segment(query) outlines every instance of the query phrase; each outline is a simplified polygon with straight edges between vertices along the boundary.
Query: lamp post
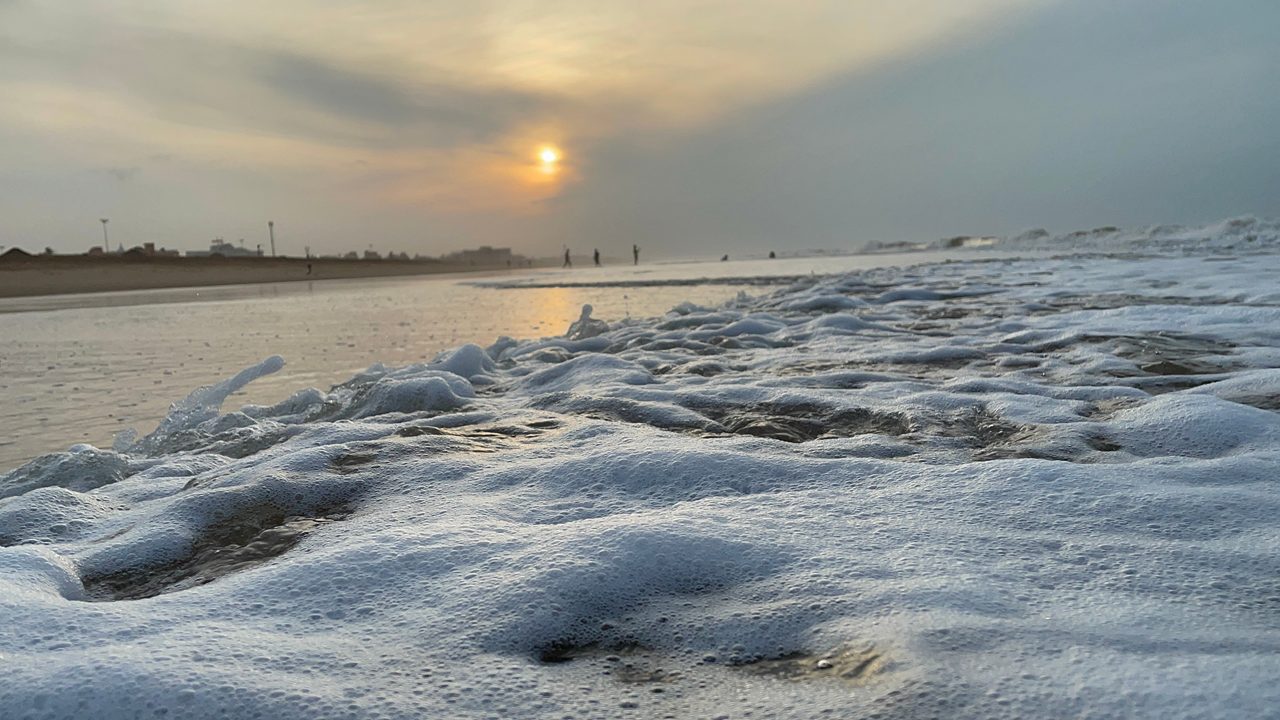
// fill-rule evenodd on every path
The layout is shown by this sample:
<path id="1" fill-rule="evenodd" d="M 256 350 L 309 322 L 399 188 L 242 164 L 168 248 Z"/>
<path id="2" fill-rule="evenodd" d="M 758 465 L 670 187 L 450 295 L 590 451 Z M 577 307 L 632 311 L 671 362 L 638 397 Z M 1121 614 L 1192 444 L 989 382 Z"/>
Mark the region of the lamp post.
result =
<path id="1" fill-rule="evenodd" d="M 276 256 L 275 244 L 274 239 L 274 221 L 270 220 L 269 219 L 268 224 L 270 240 L 270 244 L 272 257 Z"/>
<path id="2" fill-rule="evenodd" d="M 104 253 L 110 253 L 109 246 L 107 226 L 109 219 L 104 217 L 99 219 L 102 224 L 104 241 L 103 248 Z"/>

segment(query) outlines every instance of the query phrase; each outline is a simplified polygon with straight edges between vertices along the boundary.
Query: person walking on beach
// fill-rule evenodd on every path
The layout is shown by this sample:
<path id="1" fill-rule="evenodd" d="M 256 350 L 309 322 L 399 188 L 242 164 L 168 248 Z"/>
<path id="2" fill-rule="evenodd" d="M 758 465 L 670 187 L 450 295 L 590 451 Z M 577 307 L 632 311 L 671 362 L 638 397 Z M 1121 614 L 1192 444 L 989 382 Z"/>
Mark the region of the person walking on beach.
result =
<path id="1" fill-rule="evenodd" d="M 567 247 L 564 252 L 564 259 L 563 263 L 562 268 L 571 268 L 572 264 L 569 250 Z"/>
<path id="2" fill-rule="evenodd" d="M 638 245 L 633 244 L 633 264 L 638 266 L 639 250 Z"/>
<path id="3" fill-rule="evenodd" d="M 598 248 L 594 249 L 593 256 L 594 265 L 597 267 L 601 266 L 600 258 L 600 254 Z"/>

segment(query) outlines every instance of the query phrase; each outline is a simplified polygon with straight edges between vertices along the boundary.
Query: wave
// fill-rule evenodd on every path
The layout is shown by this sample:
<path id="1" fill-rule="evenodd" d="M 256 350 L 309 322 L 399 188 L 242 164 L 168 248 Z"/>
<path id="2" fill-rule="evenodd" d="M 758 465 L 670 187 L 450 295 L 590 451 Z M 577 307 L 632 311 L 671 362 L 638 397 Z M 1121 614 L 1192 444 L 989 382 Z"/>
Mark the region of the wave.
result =
<path id="1" fill-rule="evenodd" d="M 1275 252 L 1280 246 L 1280 221 L 1245 215 L 1204 225 L 1156 225 L 1133 229 L 1108 226 L 1059 234 L 1054 234 L 1042 228 L 1032 229 L 1010 237 L 960 236 L 939 240 L 929 246 L 935 249 L 956 248 L 987 248 L 999 250 L 1079 251 L 1189 252 L 1202 254 L 1209 251 L 1238 253 L 1249 252 Z"/>
<path id="2" fill-rule="evenodd" d="M 229 393 L 284 364 L 277 356 L 189 396 L 148 436 L 123 435 L 111 450 L 76 445 L 0 476 L 0 707 L 17 717 L 596 717 L 1033 716 L 1264 717 L 1280 704 L 1279 492 L 1274 473 L 1280 458 L 1280 297 L 1275 254 L 1224 260 L 1203 255 L 1160 259 L 1086 258 L 960 262 L 814 278 L 716 308 L 682 305 L 661 319 L 594 325 L 591 335 L 466 346 L 402 369 L 378 365 L 329 390 L 306 389 L 274 405 L 222 410 Z"/>

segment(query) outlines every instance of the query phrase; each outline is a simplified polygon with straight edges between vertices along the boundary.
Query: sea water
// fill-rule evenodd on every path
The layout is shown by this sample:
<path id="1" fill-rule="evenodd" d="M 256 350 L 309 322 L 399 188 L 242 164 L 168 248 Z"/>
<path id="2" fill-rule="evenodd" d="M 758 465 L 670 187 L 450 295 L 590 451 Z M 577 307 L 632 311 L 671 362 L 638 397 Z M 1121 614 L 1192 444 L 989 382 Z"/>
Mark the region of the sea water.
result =
<path id="1" fill-rule="evenodd" d="M 197 386 L 225 377 L 268 354 L 280 354 L 288 361 L 284 369 L 232 397 L 232 402 L 271 402 L 307 387 L 327 388 L 376 362 L 403 364 L 429 359 L 441 351 L 466 342 L 488 344 L 498 337 L 531 338 L 562 334 L 588 302 L 604 320 L 659 316 L 681 301 L 717 304 L 778 277 L 922 261 L 938 257 L 928 254 L 666 264 L 506 273 L 284 283 L 0 299 L 0 470 L 7 470 L 42 453 L 60 450 L 80 441 L 109 446 L 115 433 L 133 427 L 143 432 L 151 430 L 175 400 Z"/>
<path id="2" fill-rule="evenodd" d="M 1280 256 L 1275 232 L 1237 246 L 1219 232 L 1202 249 L 1133 244 L 1085 256 L 967 261 L 797 278 L 719 303 L 681 303 L 656 319 L 599 315 L 610 327 L 586 337 L 462 344 L 422 363 L 368 366 L 332 388 L 301 390 L 269 404 L 227 404 L 239 392 L 288 370 L 273 353 L 179 400 L 152 434 L 47 455 L 0 478 L 0 706 L 6 718 L 380 718 L 930 718 L 1273 718 L 1280 703 L 1280 484 Z"/>

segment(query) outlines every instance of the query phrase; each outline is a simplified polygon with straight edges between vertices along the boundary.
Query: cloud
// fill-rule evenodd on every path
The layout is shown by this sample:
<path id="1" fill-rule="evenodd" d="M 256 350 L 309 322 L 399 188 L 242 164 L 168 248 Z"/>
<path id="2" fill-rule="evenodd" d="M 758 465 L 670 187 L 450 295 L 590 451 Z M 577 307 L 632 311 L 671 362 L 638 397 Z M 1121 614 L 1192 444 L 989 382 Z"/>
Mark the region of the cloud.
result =
<path id="1" fill-rule="evenodd" d="M 1172 5 L 1156 0 L 921 0 L 844 2 L 744 0 L 622 2 L 561 0 L 466 3 L 201 0 L 132 0 L 126 5 L 70 1 L 0 5 L 0 211 L 12 226 L 56 237 L 68 202 L 88 217 L 144 215 L 169 231 L 267 215 L 298 229 L 305 214 L 312 248 L 341 247 L 351 232 L 391 235 L 413 252 L 474 241 L 549 248 L 583 237 L 677 253 L 820 245 L 855 246 L 868 239 L 915 239 L 968 231 L 997 232 L 1026 224 L 1070 225 L 1196 219 L 1241 212 L 1280 213 L 1267 189 L 1280 183 L 1277 96 L 1263 92 L 1280 61 L 1267 31 L 1280 22 L 1274 2 L 1247 0 Z M 538 174 L 532 151 L 545 142 L 564 149 L 563 173 Z M 66 232 L 78 232 L 85 218 L 71 218 Z M 146 170 L 114 176 L 101 168 Z"/>
<path id="2" fill-rule="evenodd" d="M 1264 92 L 1280 63 L 1280 48 L 1264 29 L 1280 25 L 1280 5 L 1245 1 L 1171 9 L 1154 0 L 1121 4 L 1082 0 L 1026 16 L 986 34 L 959 38 L 873 70 L 848 74 L 782 99 L 753 106 L 721 122 L 691 131 L 651 133 L 608 139 L 592 151 L 585 182 L 556 199 L 557 233 L 570 236 L 606 235 L 622 246 L 636 241 L 671 253 L 698 245 L 714 256 L 721 248 L 858 247 L 870 240 L 918 240 L 965 232 L 1013 232 L 1035 224 L 1060 227 L 1206 220 L 1241 213 L 1280 214 L 1280 135 L 1280 96 Z"/>
<path id="3" fill-rule="evenodd" d="M 97 95 L 108 95 L 113 102 L 127 102 L 159 118 L 216 131 L 252 131 L 350 146 L 381 147 L 444 147 L 487 142 L 563 104 L 551 95 L 424 76 L 385 75 L 321 56 L 251 45 L 239 40 L 127 27 L 101 37 L 71 37 L 39 43 L 17 41 L 0 43 L 0 57 L 9 68 L 10 82 L 79 91 L 87 101 Z"/>
<path id="4" fill-rule="evenodd" d="M 415 140 L 451 144 L 488 141 L 535 115 L 545 112 L 554 102 L 554 98 L 512 89 L 490 89 L 428 81 L 411 82 L 344 68 L 322 58 L 288 53 L 256 50 L 248 63 L 262 82 L 285 98 L 321 112 L 400 129 L 427 128 L 432 132 L 415 136 Z"/>
<path id="5" fill-rule="evenodd" d="M 70 0 L 17 11 L 0 29 L 0 74 L 32 84 L 52 84 L 109 94 L 138 103 L 157 116 L 212 129 L 263 132 L 364 147 L 440 147 L 490 141 L 519 127 L 539 126 L 569 138 L 592 138 L 656 124 L 688 124 L 733 111 L 735 107 L 815 81 L 849 66 L 878 62 L 979 22 L 1020 0 L 905 0 L 889 4 L 865 0 L 838 3 L 798 0 L 781 13 L 771 0 L 712 0 L 692 12 L 684 1 L 658 0 L 640 5 L 586 0 L 436 4 L 391 0 L 370 6 L 291 0 L 265 4 L 231 0 L 215 3 L 181 0 L 133 2 L 125 9 Z"/>

